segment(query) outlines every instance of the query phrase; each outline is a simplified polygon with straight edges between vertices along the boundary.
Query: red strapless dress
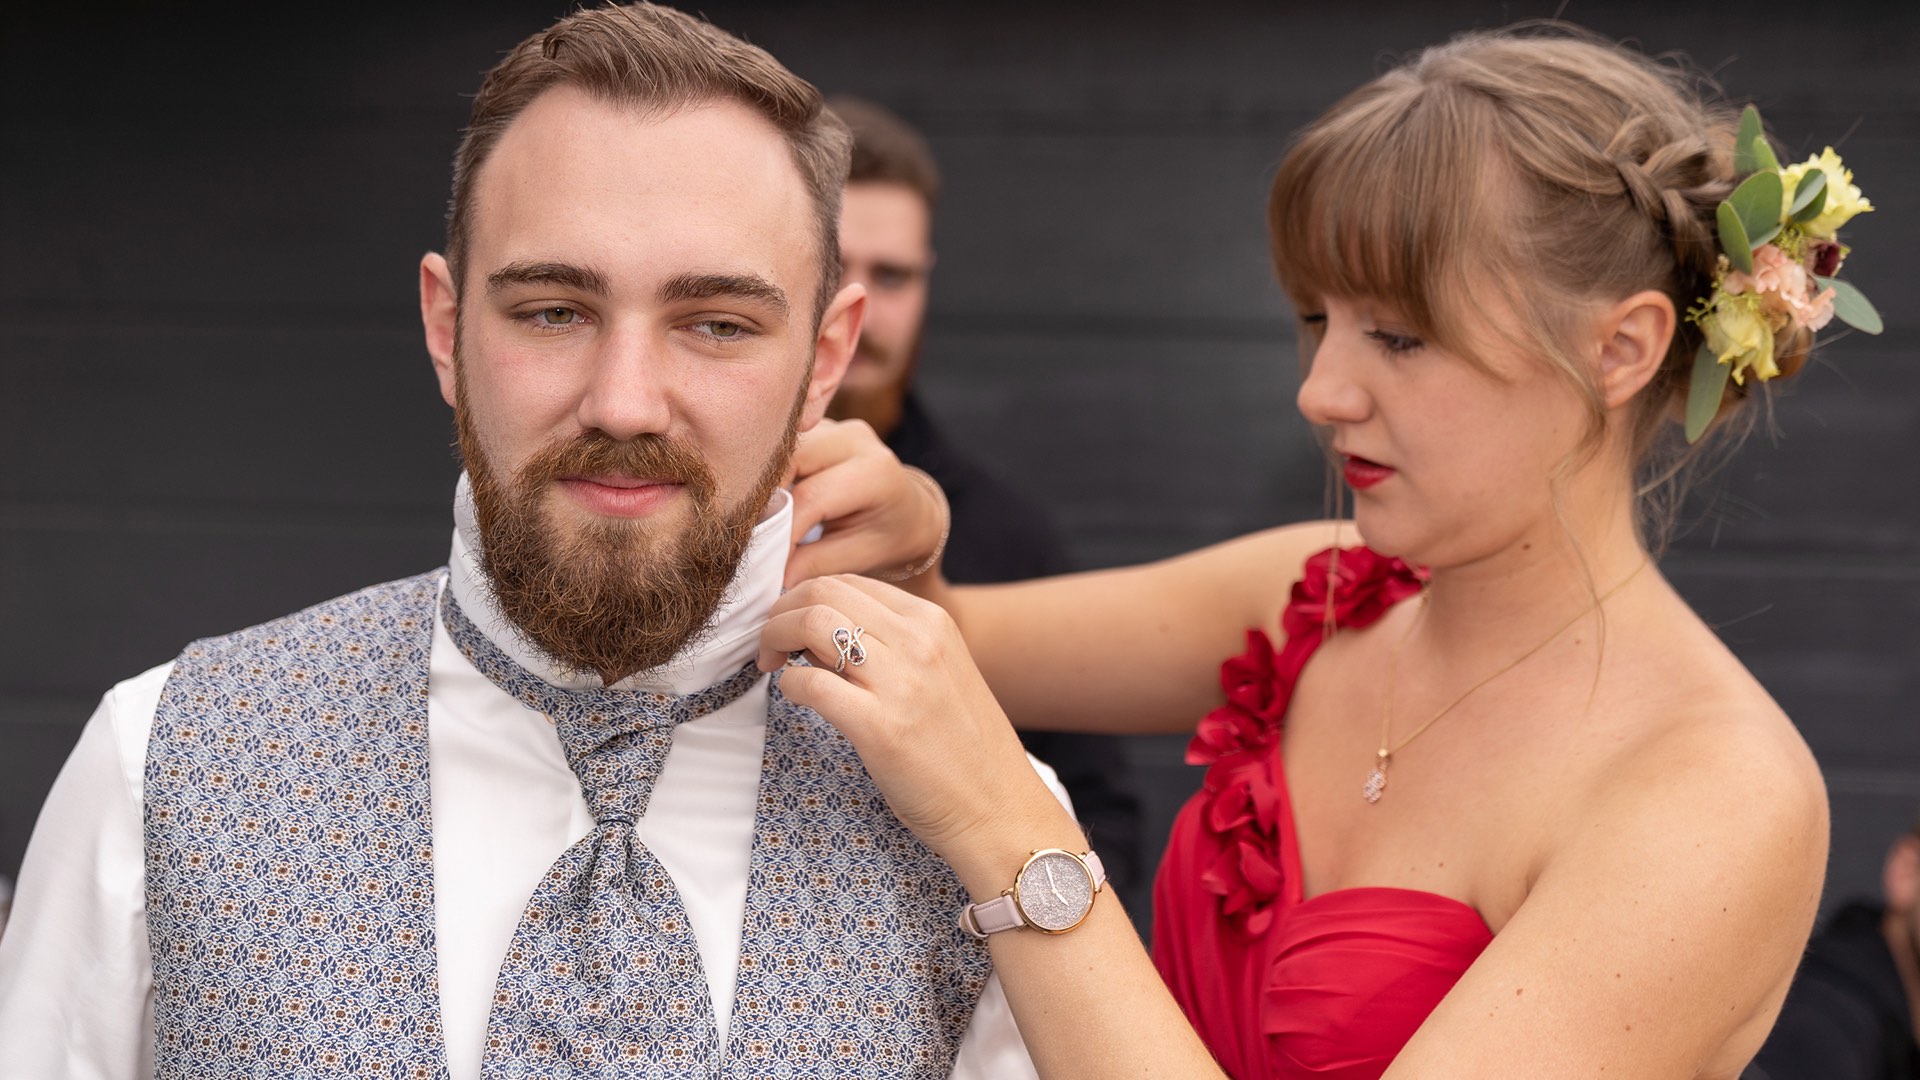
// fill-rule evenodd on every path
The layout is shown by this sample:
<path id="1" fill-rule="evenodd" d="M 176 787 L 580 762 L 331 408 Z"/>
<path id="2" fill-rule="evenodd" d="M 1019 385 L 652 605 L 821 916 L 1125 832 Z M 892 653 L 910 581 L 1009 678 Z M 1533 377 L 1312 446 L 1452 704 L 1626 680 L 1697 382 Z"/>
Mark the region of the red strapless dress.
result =
<path id="1" fill-rule="evenodd" d="M 1177 816 L 1155 888 L 1153 949 L 1156 966 L 1193 1025 L 1229 1075 L 1239 1080 L 1328 1078 L 1376 1080 L 1493 936 L 1476 911 L 1460 901 L 1427 892 L 1385 887 L 1343 889 L 1304 899 L 1295 827 L 1280 754 L 1280 732 L 1293 688 L 1309 656 L 1334 628 L 1367 626 L 1420 588 L 1419 576 L 1404 563 L 1359 547 L 1314 555 L 1283 614 L 1284 647 L 1276 651 L 1263 631 L 1248 631 L 1249 651 L 1224 663 L 1221 676 L 1228 703 L 1203 719 L 1186 759 L 1210 766 L 1201 789 Z M 1356 767 L 1355 813 L 1365 809 Z"/>

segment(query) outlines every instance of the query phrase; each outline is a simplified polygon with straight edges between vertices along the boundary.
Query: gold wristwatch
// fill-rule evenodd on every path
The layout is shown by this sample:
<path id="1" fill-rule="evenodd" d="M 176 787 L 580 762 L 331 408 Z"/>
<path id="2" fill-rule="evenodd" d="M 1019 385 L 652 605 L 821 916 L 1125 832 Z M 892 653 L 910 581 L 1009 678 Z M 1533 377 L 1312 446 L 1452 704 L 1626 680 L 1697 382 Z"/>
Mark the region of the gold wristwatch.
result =
<path id="1" fill-rule="evenodd" d="M 984 940 L 992 933 L 1023 927 L 1052 935 L 1064 934 L 1080 925 L 1090 912 L 1095 899 L 1106 883 L 1106 875 L 1098 855 L 1090 851 L 1079 854 L 1055 847 L 1034 851 L 1016 874 L 1014 884 L 994 899 L 967 905 L 960 913 L 958 926 L 973 937 Z"/>

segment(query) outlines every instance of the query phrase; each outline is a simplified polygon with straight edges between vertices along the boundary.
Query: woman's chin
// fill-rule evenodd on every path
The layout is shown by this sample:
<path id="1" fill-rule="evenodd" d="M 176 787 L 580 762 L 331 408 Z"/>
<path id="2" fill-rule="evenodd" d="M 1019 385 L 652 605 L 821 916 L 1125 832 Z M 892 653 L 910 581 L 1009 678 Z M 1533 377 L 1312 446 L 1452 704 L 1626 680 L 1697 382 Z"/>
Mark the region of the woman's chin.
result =
<path id="1" fill-rule="evenodd" d="M 1355 506 L 1352 518 L 1353 527 L 1367 547 L 1379 554 L 1413 561 L 1407 554 L 1411 532 L 1404 520 L 1395 520 L 1394 515 L 1382 513 L 1363 504 Z"/>

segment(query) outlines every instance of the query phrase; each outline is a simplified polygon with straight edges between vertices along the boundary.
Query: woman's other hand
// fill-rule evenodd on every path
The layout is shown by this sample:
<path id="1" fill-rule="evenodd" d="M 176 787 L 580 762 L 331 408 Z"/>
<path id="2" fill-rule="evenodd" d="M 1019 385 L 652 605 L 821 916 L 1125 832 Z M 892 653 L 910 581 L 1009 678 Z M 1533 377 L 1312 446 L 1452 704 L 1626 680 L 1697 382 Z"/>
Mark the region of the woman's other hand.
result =
<path id="1" fill-rule="evenodd" d="M 938 606 L 883 583 L 857 577 L 837 576 L 811 579 L 779 600 L 762 634 L 760 667 L 778 669 L 792 653 L 804 652 L 813 666 L 788 668 L 780 685 L 786 697 L 818 712 L 848 737 L 895 813 L 928 847 L 952 864 L 969 887 L 993 896 L 1028 852 L 1037 847 L 1085 845 L 1079 829 L 1034 770 L 1006 716 L 976 668 L 953 620 Z M 857 629 L 858 651 L 846 647 Z"/>
<path id="2" fill-rule="evenodd" d="M 864 421 L 824 421 L 799 436 L 793 460 L 793 541 L 796 546 L 789 560 L 784 581 L 788 588 L 809 578 L 838 573 L 862 573 L 890 579 L 909 570 L 919 570 L 918 577 L 931 577 L 950 522 L 946 500 L 926 474 L 903 465 Z M 822 533 L 813 543 L 800 543 L 817 525 Z"/>

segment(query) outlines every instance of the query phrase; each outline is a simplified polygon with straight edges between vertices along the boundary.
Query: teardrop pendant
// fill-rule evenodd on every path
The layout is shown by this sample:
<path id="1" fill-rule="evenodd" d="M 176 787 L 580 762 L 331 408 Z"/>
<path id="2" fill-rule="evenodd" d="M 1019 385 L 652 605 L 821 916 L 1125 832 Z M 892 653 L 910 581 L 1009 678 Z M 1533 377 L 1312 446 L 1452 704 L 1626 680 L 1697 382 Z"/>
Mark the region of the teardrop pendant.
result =
<path id="1" fill-rule="evenodd" d="M 1376 763 L 1369 773 L 1362 790 L 1363 797 L 1370 804 L 1379 803 L 1387 784 L 1387 769 L 1390 762 L 1390 753 L 1384 749 L 1378 751 Z"/>

